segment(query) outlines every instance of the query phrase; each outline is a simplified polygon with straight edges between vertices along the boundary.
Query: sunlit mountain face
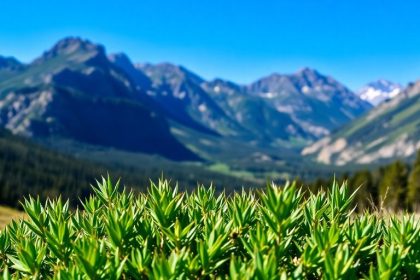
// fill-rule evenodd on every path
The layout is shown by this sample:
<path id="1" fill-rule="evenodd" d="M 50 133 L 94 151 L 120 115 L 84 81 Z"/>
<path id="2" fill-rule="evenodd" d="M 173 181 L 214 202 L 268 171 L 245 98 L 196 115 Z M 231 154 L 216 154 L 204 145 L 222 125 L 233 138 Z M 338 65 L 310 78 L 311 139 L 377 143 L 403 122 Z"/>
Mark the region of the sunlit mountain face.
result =
<path id="1" fill-rule="evenodd" d="M 391 161 L 397 158 L 402 159 L 413 157 L 418 149 L 420 149 L 420 81 L 408 85 L 407 88 L 393 98 L 383 102 L 368 113 L 346 125 L 329 136 L 324 138 L 304 149 L 302 154 L 306 156 L 311 156 L 316 160 L 324 163 L 337 165 L 383 163 Z"/>
<path id="2" fill-rule="evenodd" d="M 1 124 L 13 133 L 36 138 L 60 137 L 72 139 L 82 142 L 133 151 L 159 154 L 166 157 L 179 160 L 186 159 L 199 159 L 171 135 L 169 126 L 165 118 L 157 113 L 159 106 L 141 90 L 137 89 L 134 83 L 124 71 L 114 65 L 107 57 L 103 46 L 78 38 L 65 38 L 59 42 L 30 64 L 19 67 L 15 61 L 13 68 L 13 75 L 7 74 L 5 78 L 0 79 L 1 102 L 0 104 Z"/>
<path id="3" fill-rule="evenodd" d="M 226 157 L 250 163 L 248 159 L 261 155 L 275 163 L 276 154 L 281 153 L 284 158 L 293 161 L 301 158 L 298 149 L 331 133 L 369 111 L 372 106 L 335 79 L 310 68 L 304 68 L 292 74 L 275 73 L 259 79 L 250 84 L 241 84 L 221 79 L 208 81 L 182 66 L 169 63 L 154 64 L 133 62 L 124 54 L 107 54 L 104 46 L 76 37 L 69 37 L 60 41 L 29 64 L 23 64 L 12 58 L 1 58 L 0 63 L 0 110 L 2 126 L 17 134 L 38 139 L 60 138 L 69 139 L 83 143 L 139 153 L 154 154 L 175 160 L 202 161 L 220 161 Z"/>

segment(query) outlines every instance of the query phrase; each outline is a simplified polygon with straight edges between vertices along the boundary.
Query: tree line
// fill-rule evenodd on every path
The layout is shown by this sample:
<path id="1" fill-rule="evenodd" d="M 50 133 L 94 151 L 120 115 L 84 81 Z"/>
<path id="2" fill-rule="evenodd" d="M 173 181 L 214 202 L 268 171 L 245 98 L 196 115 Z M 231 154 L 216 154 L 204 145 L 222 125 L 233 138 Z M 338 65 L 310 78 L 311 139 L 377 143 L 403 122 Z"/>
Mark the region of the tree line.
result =
<path id="1" fill-rule="evenodd" d="M 49 197 L 61 196 L 69 200 L 73 206 L 79 205 L 80 200 L 90 195 L 90 185 L 95 183 L 95 179 L 108 173 L 114 178 L 122 178 L 122 184 L 137 191 L 143 191 L 149 184 L 151 179 L 155 181 L 162 176 L 162 172 L 164 169 L 164 176 L 178 182 L 181 188 L 194 188 L 199 183 L 208 186 L 215 185 L 219 191 L 224 190 L 228 193 L 239 187 L 256 187 L 264 185 L 234 177 L 208 171 L 201 168 L 192 166 L 188 168 L 176 168 L 162 165 L 160 170 L 154 168 L 144 169 L 105 165 L 74 158 L 68 155 L 55 152 L 33 143 L 29 140 L 14 136 L 3 130 L 0 134 L 0 203 L 14 207 L 19 207 L 22 198 L 29 195 L 38 196 L 43 200 Z M 355 201 L 358 210 L 383 208 L 393 210 L 406 209 L 410 211 L 420 211 L 420 150 L 413 164 L 408 164 L 402 161 L 397 161 L 374 170 L 362 170 L 336 178 L 324 179 L 320 178 L 312 182 L 300 183 L 303 187 L 315 192 L 321 188 L 331 186 L 331 182 L 336 179 L 340 182 L 347 180 L 352 192 L 358 189 Z"/>
<path id="2" fill-rule="evenodd" d="M 149 168 L 146 163 L 144 168 L 110 165 L 78 159 L 70 155 L 59 153 L 25 139 L 11 135 L 8 131 L 0 130 L 0 204 L 21 208 L 20 202 L 24 197 L 37 196 L 42 200 L 59 196 L 69 200 L 73 207 L 79 205 L 80 201 L 91 194 L 91 186 L 96 184 L 95 180 L 108 174 L 115 179 L 121 178 L 121 184 L 135 191 L 144 191 L 150 184 L 150 180 L 156 181 L 163 176 L 177 182 L 181 188 L 194 187 L 199 183 L 209 185 L 213 183 L 220 188 L 232 188 L 251 184 L 245 180 L 205 170 L 192 166 L 188 168 L 176 168 L 161 164 L 159 169 L 154 167 Z"/>
<path id="3" fill-rule="evenodd" d="M 409 164 L 400 160 L 398 160 L 390 164 L 381 167 L 375 170 L 367 170 L 369 169 L 360 170 L 351 174 L 345 174 L 337 178 L 331 178 L 327 180 L 320 178 L 308 184 L 310 189 L 314 191 L 326 186 L 329 186 L 332 180 L 336 179 L 340 182 L 346 180 L 352 191 L 357 191 L 355 202 L 356 206 L 359 211 L 366 209 L 385 209 L 395 211 L 404 209 L 410 211 L 420 211 L 420 149 L 413 164 Z"/>

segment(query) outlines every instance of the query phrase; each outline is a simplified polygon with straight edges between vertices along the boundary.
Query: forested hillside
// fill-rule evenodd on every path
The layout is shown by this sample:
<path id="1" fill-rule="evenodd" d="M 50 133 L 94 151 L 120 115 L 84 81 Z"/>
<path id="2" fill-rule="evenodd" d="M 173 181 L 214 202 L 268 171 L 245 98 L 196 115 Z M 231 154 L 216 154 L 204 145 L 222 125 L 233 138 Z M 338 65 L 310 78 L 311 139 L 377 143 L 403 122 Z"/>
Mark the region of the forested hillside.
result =
<path id="1" fill-rule="evenodd" d="M 163 175 L 178 183 L 182 188 L 195 186 L 199 183 L 208 184 L 212 182 L 219 188 L 233 186 L 239 187 L 252 184 L 252 182 L 208 171 L 192 166 L 183 169 L 174 167 L 164 162 L 159 162 L 160 168 L 151 164 L 144 166 L 144 168 L 109 165 L 78 159 L 68 155 L 49 150 L 26 139 L 14 136 L 4 130 L 0 130 L 0 204 L 5 204 L 15 207 L 19 206 L 19 201 L 29 194 L 39 196 L 43 199 L 47 197 L 55 197 L 60 195 L 69 199 L 74 206 L 79 200 L 89 194 L 91 184 L 95 183 L 96 178 L 108 173 L 114 178 L 123 177 L 122 183 L 137 190 L 141 190 L 148 185 L 150 179 L 156 179 Z"/>
<path id="2" fill-rule="evenodd" d="M 368 113 L 341 128 L 330 135 L 320 140 L 302 151 L 303 155 L 312 157 L 316 161 L 332 165 L 370 164 L 377 163 L 391 162 L 398 158 L 412 158 L 420 147 L 420 81 L 409 84 L 407 88 L 391 100 L 383 103 Z"/>

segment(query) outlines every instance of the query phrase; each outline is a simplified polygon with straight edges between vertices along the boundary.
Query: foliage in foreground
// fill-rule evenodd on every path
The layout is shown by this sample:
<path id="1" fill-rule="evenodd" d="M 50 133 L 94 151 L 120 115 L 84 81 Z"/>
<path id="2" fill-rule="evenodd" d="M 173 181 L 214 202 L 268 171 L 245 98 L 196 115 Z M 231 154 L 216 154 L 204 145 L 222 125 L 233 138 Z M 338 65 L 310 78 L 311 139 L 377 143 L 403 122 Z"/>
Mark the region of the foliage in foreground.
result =
<path id="1" fill-rule="evenodd" d="M 420 226 L 415 217 L 406 215 L 388 216 L 366 213 L 359 215 L 352 214 L 351 201 L 354 195 L 348 193 L 346 185 L 333 184 L 330 189 L 314 194 L 304 195 L 293 183 L 283 187 L 272 185 L 261 191 L 242 191 L 228 196 L 223 193 L 217 194 L 213 188 L 198 187 L 191 193 L 181 192 L 166 181 L 161 181 L 156 185 L 152 183 L 147 192 L 138 196 L 126 191 L 121 192 L 108 180 L 103 179 L 94 190 L 94 194 L 82 203 L 83 210 L 69 210 L 69 204 L 59 200 L 51 200 L 42 205 L 39 200 L 30 198 L 23 203 L 28 219 L 24 221 L 13 222 L 0 233 L 0 264 L 4 279 L 40 278 L 47 279 L 193 279 L 201 278 L 260 279 L 308 278 L 313 279 L 389 279 L 418 278 L 420 274 Z"/>

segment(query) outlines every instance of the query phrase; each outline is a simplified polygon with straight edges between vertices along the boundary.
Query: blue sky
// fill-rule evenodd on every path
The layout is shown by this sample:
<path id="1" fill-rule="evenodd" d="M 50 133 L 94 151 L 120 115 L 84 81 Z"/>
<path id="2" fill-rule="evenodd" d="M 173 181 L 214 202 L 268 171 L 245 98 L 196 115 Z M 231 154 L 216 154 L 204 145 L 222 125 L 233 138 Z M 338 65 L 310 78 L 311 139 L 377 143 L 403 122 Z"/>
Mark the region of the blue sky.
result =
<path id="1" fill-rule="evenodd" d="M 273 72 L 290 73 L 308 65 L 334 77 L 354 90 L 373 79 L 384 78 L 404 84 L 420 77 L 420 2 L 413 0 L 395 1 L 381 0 L 301 0 L 279 1 L 264 0 L 246 1 L 210 0 L 179 1 L 141 0 L 112 1 L 74 0 L 70 1 L 14 0 L 0 2 L 0 54 L 14 56 L 23 61 L 28 62 L 38 56 L 60 38 L 71 35 L 81 36 L 103 44 L 109 52 L 125 51 L 135 62 L 160 62 L 165 61 L 181 64 L 207 79 L 218 77 L 241 83 L 248 83 Z"/>

